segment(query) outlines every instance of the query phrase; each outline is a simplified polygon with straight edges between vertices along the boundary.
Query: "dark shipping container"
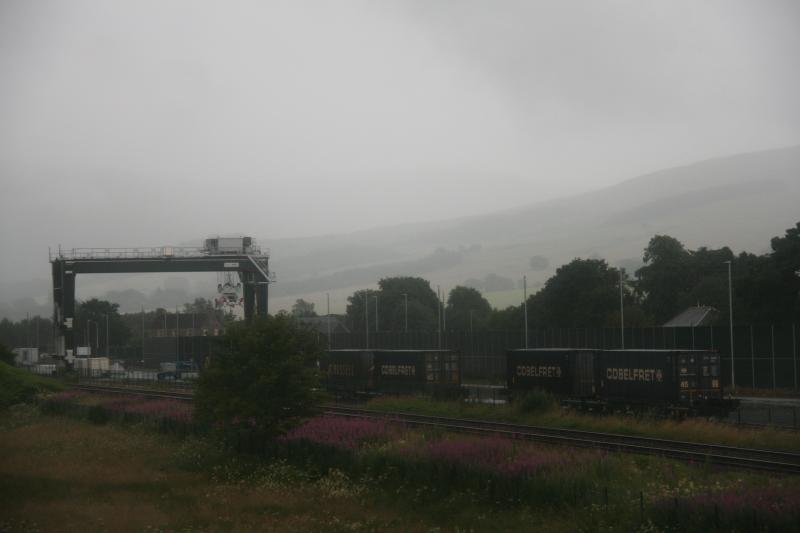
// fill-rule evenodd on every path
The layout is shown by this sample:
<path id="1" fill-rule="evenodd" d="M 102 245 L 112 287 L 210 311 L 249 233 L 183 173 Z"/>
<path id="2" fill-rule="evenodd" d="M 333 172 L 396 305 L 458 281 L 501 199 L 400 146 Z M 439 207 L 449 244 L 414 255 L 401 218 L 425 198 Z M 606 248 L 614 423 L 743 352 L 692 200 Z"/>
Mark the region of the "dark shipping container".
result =
<path id="1" fill-rule="evenodd" d="M 560 396 L 580 398 L 593 396 L 595 392 L 593 366 L 594 352 L 585 350 L 563 349 L 518 349 L 507 351 L 507 386 L 510 391 L 519 391 L 538 389 Z"/>
<path id="2" fill-rule="evenodd" d="M 460 388 L 460 378 L 459 357 L 457 353 L 449 350 L 375 350 L 374 355 L 374 377 L 376 389 L 382 393 L 397 393 L 404 394 L 416 392 L 436 392 L 450 388 Z"/>
<path id="3" fill-rule="evenodd" d="M 329 350 L 326 368 L 328 389 L 337 392 L 367 392 L 374 390 L 374 355 L 372 351 L 358 350 Z"/>

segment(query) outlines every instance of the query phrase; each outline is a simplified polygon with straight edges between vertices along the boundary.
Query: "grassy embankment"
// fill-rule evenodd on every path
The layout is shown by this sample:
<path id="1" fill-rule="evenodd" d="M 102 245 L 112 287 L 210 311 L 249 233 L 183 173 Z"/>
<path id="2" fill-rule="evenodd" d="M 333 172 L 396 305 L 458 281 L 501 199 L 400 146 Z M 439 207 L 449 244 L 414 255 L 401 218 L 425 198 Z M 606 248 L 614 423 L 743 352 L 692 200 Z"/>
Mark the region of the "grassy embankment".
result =
<path id="1" fill-rule="evenodd" d="M 511 530 L 562 531 L 670 531 L 671 501 L 680 498 L 682 521 L 688 517 L 687 506 L 708 494 L 730 491 L 752 494 L 754 489 L 770 496 L 774 490 L 795 493 L 800 487 L 794 478 L 770 480 L 768 476 L 680 464 L 655 458 L 622 456 L 585 456 L 580 471 L 563 478 L 590 484 L 576 487 L 585 494 L 571 502 L 570 485 L 558 482 L 564 474 L 561 470 L 541 472 L 561 495 L 544 503 L 535 499 L 525 503 L 487 498 L 488 490 L 460 484 L 471 479 L 447 468 L 429 476 L 417 469 L 413 482 L 398 482 L 391 461 L 369 475 L 355 464 L 369 457 L 375 462 L 387 447 L 403 446 L 411 439 L 425 439 L 420 433 L 394 434 L 390 442 L 363 445 L 353 456 L 352 466 L 326 467 L 310 446 L 306 455 L 287 460 L 228 453 L 213 440 L 156 433 L 147 426 L 111 424 L 98 425 L 68 417 L 47 416 L 30 406 L 17 406 L 0 415 L 0 531 L 507 531 Z M 533 446 L 530 453 L 563 453 Z M 640 514 L 640 492 L 644 494 L 644 519 Z M 720 511 L 723 524 L 731 510 Z"/>
<path id="2" fill-rule="evenodd" d="M 800 432 L 768 428 L 758 429 L 748 429 L 698 418 L 691 418 L 682 421 L 620 415 L 589 415 L 562 408 L 545 394 L 532 394 L 520 402 L 499 405 L 433 400 L 422 397 L 382 397 L 371 400 L 366 407 L 374 410 L 403 412 L 448 417 L 483 419 L 530 425 L 644 436 L 687 441 L 718 444 L 740 447 L 791 450 L 800 451 Z"/>
<path id="3" fill-rule="evenodd" d="M 64 389 L 64 385 L 58 381 L 48 378 L 35 375 L 25 370 L 11 366 L 3 362 L 0 362 L 0 411 L 10 406 L 18 403 L 29 402 L 39 393 L 56 391 Z"/>
<path id="4" fill-rule="evenodd" d="M 448 435 L 436 430 L 418 431 L 377 422 L 315 417 L 275 445 L 257 449 L 257 454 L 238 453 L 210 436 L 193 437 L 184 424 L 191 424 L 191 406 L 181 402 L 97 396 L 67 391 L 40 404 L 50 412 L 69 416 L 47 416 L 33 406 L 15 406 L 0 415 L 0 531 L 187 531 L 279 530 L 284 531 L 471 531 L 505 531 L 513 529 L 564 531 L 707 531 L 748 530 L 750 522 L 779 529 L 800 515 L 800 480 L 721 470 L 704 465 L 688 465 L 651 457 L 637 457 L 549 447 L 497 438 L 485 439 Z M 547 409 L 547 398 L 528 398 L 528 410 Z M 170 419 L 174 424 L 153 423 Z"/>

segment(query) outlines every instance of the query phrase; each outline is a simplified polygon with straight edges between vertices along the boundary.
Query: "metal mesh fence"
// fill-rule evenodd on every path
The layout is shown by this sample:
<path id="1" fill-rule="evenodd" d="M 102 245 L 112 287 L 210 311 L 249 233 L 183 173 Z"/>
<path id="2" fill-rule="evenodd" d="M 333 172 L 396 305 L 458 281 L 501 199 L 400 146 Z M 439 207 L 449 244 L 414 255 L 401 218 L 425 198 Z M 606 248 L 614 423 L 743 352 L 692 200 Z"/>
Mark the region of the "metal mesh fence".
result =
<path id="1" fill-rule="evenodd" d="M 715 350 L 722 355 L 722 374 L 725 386 L 731 385 L 731 361 L 734 360 L 734 384 L 740 387 L 798 389 L 798 327 L 794 325 L 746 325 L 733 327 L 733 358 L 731 358 L 731 336 L 729 326 L 682 327 L 678 328 L 666 327 L 618 328 L 532 328 L 528 330 L 528 347 L 532 348 L 647 349 Z M 526 347 L 524 331 L 464 331 L 448 330 L 440 333 L 435 331 L 370 331 L 368 347 L 365 333 L 340 333 L 331 335 L 327 346 L 333 349 L 419 349 L 442 348 L 458 350 L 463 356 L 463 377 L 501 383 L 505 378 L 505 354 L 507 350 Z"/>

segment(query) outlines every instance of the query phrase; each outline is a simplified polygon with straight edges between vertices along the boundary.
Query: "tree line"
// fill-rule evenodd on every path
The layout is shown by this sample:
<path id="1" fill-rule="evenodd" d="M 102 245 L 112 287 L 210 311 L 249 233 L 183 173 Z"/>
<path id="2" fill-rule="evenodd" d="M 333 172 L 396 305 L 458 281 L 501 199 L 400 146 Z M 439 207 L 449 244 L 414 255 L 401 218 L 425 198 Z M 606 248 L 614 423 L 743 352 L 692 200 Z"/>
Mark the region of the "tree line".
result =
<path id="1" fill-rule="evenodd" d="M 730 263 L 734 323 L 766 324 L 771 323 L 787 324 L 800 321 L 800 221 L 783 235 L 770 239 L 771 251 L 761 255 L 745 252 L 735 255 L 729 247 L 689 249 L 676 238 L 666 235 L 654 235 L 642 253 L 643 266 L 632 273 L 611 266 L 603 259 L 575 259 L 559 267 L 539 291 L 527 298 L 528 327 L 619 327 L 621 310 L 627 327 L 659 326 L 690 306 L 705 305 L 718 309 L 718 323 L 729 323 L 728 267 Z M 364 331 L 367 326 L 373 331 L 399 331 L 408 330 L 517 330 L 524 327 L 524 303 L 502 309 L 493 308 L 477 289 L 458 285 L 446 295 L 437 295 L 427 280 L 417 277 L 390 277 L 379 280 L 377 289 L 358 290 L 349 297 L 345 318 L 346 324 L 352 331 Z M 313 304 L 299 300 L 293 311 L 299 316 L 313 315 Z"/>
<path id="2" fill-rule="evenodd" d="M 611 266 L 603 259 L 575 259 L 559 267 L 539 291 L 527 297 L 528 327 L 618 327 L 620 323 L 620 283 L 626 327 L 658 326 L 688 307 L 696 304 L 712 306 L 719 310 L 718 323 L 728 324 L 728 261 L 731 269 L 734 324 L 787 324 L 800 322 L 800 227 L 799 223 L 770 240 L 770 252 L 761 255 L 745 252 L 735 255 L 729 247 L 689 249 L 676 238 L 666 235 L 654 235 L 642 253 L 643 266 L 632 273 Z M 356 290 L 348 299 L 345 321 L 350 331 L 376 331 L 434 331 L 440 328 L 450 330 L 521 330 L 524 326 L 524 307 L 522 303 L 502 309 L 493 308 L 476 287 L 457 286 L 446 294 L 437 294 L 426 279 L 409 276 L 397 276 L 380 279 L 377 289 Z M 80 345 L 92 344 L 97 351 L 104 351 L 109 336 L 112 347 L 135 347 L 140 340 L 141 313 L 121 314 L 116 303 L 95 299 L 77 303 L 74 328 Z M 37 345 L 44 351 L 51 351 L 53 325 L 49 318 L 36 316 L 18 321 L 0 320 L 0 343 L 11 346 Z M 230 323 L 233 317 L 215 309 L 210 301 L 200 298 L 183 306 L 183 313 L 214 314 L 220 323 Z M 299 298 L 291 313 L 297 317 L 315 316 L 314 305 Z M 163 308 L 144 313 L 147 324 L 171 312 Z"/>

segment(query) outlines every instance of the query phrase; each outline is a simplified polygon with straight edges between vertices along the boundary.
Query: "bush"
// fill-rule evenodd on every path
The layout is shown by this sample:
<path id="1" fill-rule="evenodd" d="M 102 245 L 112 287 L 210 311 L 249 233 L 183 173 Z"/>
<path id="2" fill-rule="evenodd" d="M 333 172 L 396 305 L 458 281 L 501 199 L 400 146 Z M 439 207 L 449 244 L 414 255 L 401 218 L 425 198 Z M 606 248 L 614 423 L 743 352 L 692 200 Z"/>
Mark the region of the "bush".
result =
<path id="1" fill-rule="evenodd" d="M 518 411 L 522 413 L 529 414 L 540 413 L 548 411 L 554 408 L 558 405 L 556 400 L 550 393 L 537 389 L 532 389 L 515 398 L 515 404 Z"/>
<path id="2" fill-rule="evenodd" d="M 25 370 L 11 366 L 0 361 L 0 410 L 7 408 L 12 405 L 31 401 L 38 393 L 61 390 L 64 388 L 63 385 L 51 379 L 32 374 Z"/>
<path id="3" fill-rule="evenodd" d="M 197 421 L 226 431 L 238 429 L 254 430 L 265 436 L 274 436 L 284 433 L 311 412 L 317 400 L 313 389 L 318 386 L 317 361 L 323 351 L 315 333 L 299 324 L 294 318 L 284 313 L 271 317 L 254 319 L 251 323 L 237 323 L 228 328 L 222 344 L 225 348 L 211 356 L 209 367 L 200 376 L 195 397 L 195 416 Z"/>
<path id="4" fill-rule="evenodd" d="M 0 361 L 9 365 L 14 365 L 15 361 L 15 357 L 14 353 L 7 348 L 4 344 L 0 343 Z"/>

